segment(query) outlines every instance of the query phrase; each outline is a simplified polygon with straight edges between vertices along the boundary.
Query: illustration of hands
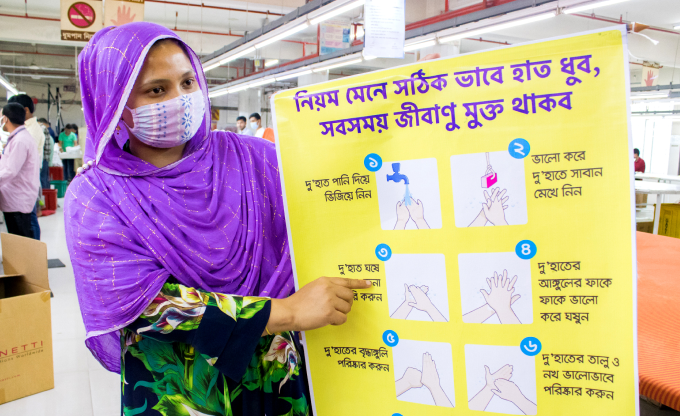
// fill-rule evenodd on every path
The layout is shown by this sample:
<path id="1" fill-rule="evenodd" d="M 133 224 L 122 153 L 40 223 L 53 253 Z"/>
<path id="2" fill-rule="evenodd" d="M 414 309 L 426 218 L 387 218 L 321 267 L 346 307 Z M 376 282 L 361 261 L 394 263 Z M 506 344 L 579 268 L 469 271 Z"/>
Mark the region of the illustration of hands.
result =
<path id="1" fill-rule="evenodd" d="M 537 406 L 523 395 L 518 386 L 509 379 L 512 377 L 513 367 L 507 364 L 494 373 L 491 373 L 489 367 L 485 365 L 485 378 L 486 384 L 469 402 L 469 408 L 472 410 L 484 411 L 494 396 L 495 395 L 502 399 L 510 402 L 514 404 L 526 415 L 535 415 L 537 412 Z"/>
<path id="2" fill-rule="evenodd" d="M 427 295 L 429 288 L 428 286 L 417 286 L 404 284 L 405 292 L 405 297 L 404 301 L 395 311 L 391 316 L 394 319 L 407 319 L 413 308 L 426 312 L 434 322 L 447 322 L 447 320 L 431 301 Z"/>
<path id="3" fill-rule="evenodd" d="M 494 277 L 486 279 L 490 289 L 490 294 L 483 289 L 480 290 L 486 301 L 484 305 L 462 316 L 465 323 L 482 323 L 495 314 L 497 314 L 502 324 L 521 324 L 521 322 L 514 312 L 512 306 L 522 295 L 513 295 L 514 291 L 514 285 L 517 280 L 517 275 L 509 280 L 507 270 L 504 270 L 502 276 L 494 271 Z"/>
<path id="4" fill-rule="evenodd" d="M 409 220 L 409 219 L 413 220 L 418 229 L 430 229 L 429 225 L 424 218 L 424 207 L 422 202 L 409 197 L 411 202 L 408 206 L 405 201 L 401 201 L 397 202 L 396 210 L 397 212 L 397 221 L 394 228 L 396 230 L 404 230 Z"/>
<path id="5" fill-rule="evenodd" d="M 397 397 L 404 393 L 412 388 L 419 388 L 424 386 L 430 391 L 436 406 L 449 407 L 454 407 L 441 386 L 440 381 L 435 362 L 430 354 L 426 352 L 423 355 L 422 368 L 422 372 L 412 367 L 407 368 L 402 378 L 396 381 L 396 391 Z"/>
<path id="6" fill-rule="evenodd" d="M 509 207 L 505 205 L 509 198 L 509 196 L 504 196 L 507 191 L 505 188 L 500 192 L 498 187 L 491 190 L 491 195 L 488 194 L 487 190 L 483 191 L 486 203 L 482 203 L 482 209 L 474 220 L 470 223 L 469 227 L 482 226 L 489 222 L 493 225 L 508 225 L 508 224 L 505 218 L 505 210 Z"/>
<path id="7" fill-rule="evenodd" d="M 516 384 L 508 379 L 497 379 L 494 384 L 496 389 L 492 390 L 493 394 L 494 394 L 502 399 L 513 403 L 526 415 L 537 415 L 537 405 L 526 398 Z"/>

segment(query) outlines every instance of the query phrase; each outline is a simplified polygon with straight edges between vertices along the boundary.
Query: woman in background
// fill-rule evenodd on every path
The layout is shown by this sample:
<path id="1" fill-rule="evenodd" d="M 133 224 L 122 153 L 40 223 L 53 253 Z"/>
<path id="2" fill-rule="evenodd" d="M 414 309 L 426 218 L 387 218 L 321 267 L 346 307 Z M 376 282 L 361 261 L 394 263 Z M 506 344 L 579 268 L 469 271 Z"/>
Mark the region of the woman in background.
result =
<path id="1" fill-rule="evenodd" d="M 205 78 L 199 58 L 176 34 L 160 25 L 139 22 L 99 30 L 78 57 L 82 96 L 89 141 L 85 156 L 89 167 L 69 185 L 65 209 L 67 240 L 75 274 L 79 301 L 87 332 L 86 343 L 94 355 L 109 371 L 120 371 L 123 413 L 127 415 L 233 415 L 262 416 L 307 415 L 310 411 L 305 371 L 296 332 L 345 323 L 353 302 L 353 289 L 367 289 L 371 284 L 362 280 L 319 278 L 295 293 L 275 148 L 269 141 L 221 131 L 210 132 L 210 109 Z"/>

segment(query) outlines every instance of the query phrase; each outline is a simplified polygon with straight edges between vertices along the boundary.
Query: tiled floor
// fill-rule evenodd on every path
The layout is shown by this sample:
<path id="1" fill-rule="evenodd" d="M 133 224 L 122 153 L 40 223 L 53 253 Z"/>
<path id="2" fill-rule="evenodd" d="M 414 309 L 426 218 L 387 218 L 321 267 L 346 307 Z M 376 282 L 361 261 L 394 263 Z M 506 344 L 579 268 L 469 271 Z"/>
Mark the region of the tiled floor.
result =
<path id="1" fill-rule="evenodd" d="M 55 381 L 55 389 L 0 405 L 0 416 L 121 416 L 119 375 L 104 370 L 99 363 L 94 360 L 84 344 L 85 334 L 76 294 L 73 273 L 65 242 L 63 212 L 61 208 L 54 215 L 39 219 L 42 231 L 41 240 L 47 244 L 49 258 L 58 258 L 66 264 L 65 268 L 49 269 L 50 285 L 54 295 L 52 302 L 52 315 Z M 642 416 L 680 416 L 680 413 L 670 409 L 660 409 L 642 400 L 640 406 Z M 4 223 L 0 228 L 0 232 L 7 232 Z M 59 204 L 63 206 L 63 200 L 59 200 Z"/>
<path id="2" fill-rule="evenodd" d="M 120 394 L 119 375 L 108 372 L 93 358 L 84 344 L 85 332 L 76 295 L 74 278 L 65 242 L 63 212 L 61 207 L 56 214 L 39 219 L 42 232 L 41 240 L 47 244 L 48 258 L 59 258 L 67 267 L 61 268 L 49 269 L 49 280 L 54 297 L 51 302 L 52 314 L 55 384 L 55 389 L 0 405 L 0 416 L 120 416 Z M 0 228 L 0 232 L 7 232 L 4 223 Z M 63 206 L 63 200 L 59 200 L 59 205 Z"/>

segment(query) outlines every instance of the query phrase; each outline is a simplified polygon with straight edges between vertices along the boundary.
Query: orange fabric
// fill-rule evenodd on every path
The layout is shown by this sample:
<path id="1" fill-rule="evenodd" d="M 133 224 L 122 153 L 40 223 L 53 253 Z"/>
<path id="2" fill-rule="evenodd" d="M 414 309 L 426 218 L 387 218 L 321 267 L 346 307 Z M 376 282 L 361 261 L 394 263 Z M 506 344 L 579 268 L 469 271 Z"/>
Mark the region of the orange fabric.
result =
<path id="1" fill-rule="evenodd" d="M 263 138 L 273 143 L 275 142 L 275 137 L 274 132 L 272 128 L 266 128 L 263 134 Z"/>
<path id="2" fill-rule="evenodd" d="M 637 232 L 638 279 L 638 354 L 640 385 L 640 394 L 652 399 L 676 410 L 680 410 L 680 322 L 679 318 L 680 314 L 680 239 Z"/>

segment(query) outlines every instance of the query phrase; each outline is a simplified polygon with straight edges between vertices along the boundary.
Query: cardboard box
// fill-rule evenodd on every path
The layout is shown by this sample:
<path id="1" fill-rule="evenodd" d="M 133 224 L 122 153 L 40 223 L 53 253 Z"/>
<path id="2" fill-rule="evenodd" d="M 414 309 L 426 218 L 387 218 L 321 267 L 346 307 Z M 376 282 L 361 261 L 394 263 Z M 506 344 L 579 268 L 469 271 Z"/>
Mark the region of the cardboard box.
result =
<path id="1" fill-rule="evenodd" d="M 642 232 L 649 233 L 653 233 L 653 222 L 640 222 L 636 224 L 637 231 Z"/>
<path id="2" fill-rule="evenodd" d="M 50 292 L 48 277 L 46 244 L 32 239 L 4 233 L 0 235 L 2 249 L 4 275 L 0 275 L 0 404 L 54 388 L 54 376 L 52 342 Z"/>
<path id="3" fill-rule="evenodd" d="M 661 204 L 659 220 L 659 227 L 658 234 L 671 237 L 680 238 L 680 204 Z"/>

